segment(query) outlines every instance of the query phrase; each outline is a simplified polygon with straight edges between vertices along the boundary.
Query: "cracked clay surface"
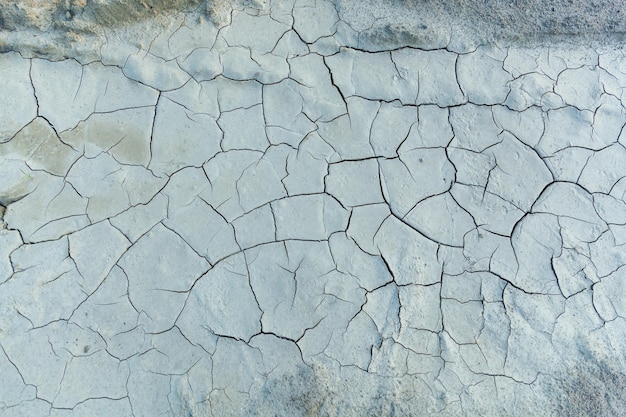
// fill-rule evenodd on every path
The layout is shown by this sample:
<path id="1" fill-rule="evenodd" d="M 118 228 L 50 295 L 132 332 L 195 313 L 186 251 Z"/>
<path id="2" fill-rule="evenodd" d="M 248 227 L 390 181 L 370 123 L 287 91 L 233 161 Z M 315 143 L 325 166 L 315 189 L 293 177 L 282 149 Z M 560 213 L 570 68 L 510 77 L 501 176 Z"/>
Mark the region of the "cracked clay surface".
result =
<path id="1" fill-rule="evenodd" d="M 368 48 L 344 20 L 336 4 L 326 0 L 293 0 L 235 4 L 218 24 L 193 11 L 171 12 L 164 30 L 145 33 L 133 44 L 112 36 L 87 55 L 51 59 L 52 54 L 15 50 L 0 54 L 0 342 L 0 417 L 161 416 L 611 416 L 626 413 L 626 85 L 626 51 L 619 46 L 529 46 L 421 47 Z"/>

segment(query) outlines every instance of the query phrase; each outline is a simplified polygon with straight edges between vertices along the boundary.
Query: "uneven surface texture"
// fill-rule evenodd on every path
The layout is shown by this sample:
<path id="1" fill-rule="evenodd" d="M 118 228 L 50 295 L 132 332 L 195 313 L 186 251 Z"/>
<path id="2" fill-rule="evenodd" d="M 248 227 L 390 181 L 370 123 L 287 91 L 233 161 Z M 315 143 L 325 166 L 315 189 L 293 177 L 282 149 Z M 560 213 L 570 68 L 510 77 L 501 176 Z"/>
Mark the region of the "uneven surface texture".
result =
<path id="1" fill-rule="evenodd" d="M 229 25 L 234 11 L 246 8 L 265 10 L 274 9 L 274 15 L 291 13 L 292 19 L 310 27 L 309 31 L 299 30 L 302 40 L 309 43 L 329 35 L 341 45 L 369 51 L 379 51 L 410 46 L 428 50 L 441 49 L 464 53 L 473 51 L 478 45 L 496 42 L 503 45 L 547 46 L 559 41 L 574 45 L 587 44 L 626 43 L 626 2 L 613 0 L 307 0 L 284 0 L 280 2 L 265 0 L 104 0 L 0 0 L 0 52 L 19 50 L 22 54 L 55 59 L 76 58 L 83 63 L 102 60 L 112 49 L 128 55 L 136 46 L 145 50 L 159 32 L 171 32 L 172 22 L 191 15 L 201 21 L 207 20 L 219 27 Z M 180 52 L 180 40 L 169 46 Z M 209 43 L 196 41 L 196 46 L 210 47 Z M 288 23 L 286 19 L 278 18 L 281 23 Z M 259 22 L 257 30 L 266 26 Z"/>
<path id="2" fill-rule="evenodd" d="M 0 416 L 309 416 L 618 415 L 626 409 L 626 143 L 626 51 L 614 44 L 598 47 L 556 44 L 543 47 L 483 45 L 461 52 L 453 48 L 367 48 L 363 36 L 348 41 L 335 35 L 347 24 L 336 4 L 323 0 L 237 5 L 217 24 L 197 10 L 170 14 L 163 30 L 145 32 L 135 44 L 113 41 L 72 59 L 50 60 L 55 53 L 17 50 L 0 54 L 0 332 Z"/>

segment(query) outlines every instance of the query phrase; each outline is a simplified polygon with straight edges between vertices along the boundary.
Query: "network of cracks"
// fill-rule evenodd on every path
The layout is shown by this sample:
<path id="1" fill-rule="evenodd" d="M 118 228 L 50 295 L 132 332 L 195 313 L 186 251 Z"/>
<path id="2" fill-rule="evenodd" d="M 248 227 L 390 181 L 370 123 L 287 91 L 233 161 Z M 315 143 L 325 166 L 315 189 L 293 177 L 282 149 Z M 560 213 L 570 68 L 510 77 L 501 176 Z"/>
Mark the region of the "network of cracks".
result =
<path id="1" fill-rule="evenodd" d="M 99 62 L 51 61 L 10 52 L 0 55 L 0 127 L 0 200 L 3 223 L 0 240 L 0 416 L 309 415 L 527 415 L 540 412 L 557 415 L 612 415 L 623 406 L 626 324 L 626 107 L 626 55 L 623 50 L 562 47 L 528 48 L 481 46 L 468 53 L 410 48 L 373 52 L 341 45 L 333 35 L 341 23 L 332 4 L 321 1 L 301 7 L 235 10 L 222 28 L 186 15 L 140 50 L 103 47 Z"/>

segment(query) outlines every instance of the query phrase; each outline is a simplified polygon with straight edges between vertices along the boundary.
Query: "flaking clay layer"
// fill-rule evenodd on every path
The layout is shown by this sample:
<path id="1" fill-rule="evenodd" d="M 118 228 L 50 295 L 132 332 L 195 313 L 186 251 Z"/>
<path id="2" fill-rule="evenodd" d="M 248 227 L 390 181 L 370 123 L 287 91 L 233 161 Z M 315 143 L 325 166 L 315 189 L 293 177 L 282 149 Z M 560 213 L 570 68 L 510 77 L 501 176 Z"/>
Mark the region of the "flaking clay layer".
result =
<path id="1" fill-rule="evenodd" d="M 367 1 L 361 8 L 356 2 L 315 0 L 214 2 L 208 1 L 103 1 L 1 2 L 0 105 L 0 417 L 165 416 L 613 416 L 625 414 L 626 374 L 626 52 L 620 42 L 620 3 L 571 3 L 572 11 L 559 2 L 515 2 L 495 19 L 499 4 L 449 3 Z M 546 7 L 559 13 L 588 10 L 580 19 L 533 30 L 533 19 L 549 19 Z M 463 26 L 463 16 L 483 22 L 472 30 Z M 519 27 L 514 23 L 523 9 L 531 17 Z"/>

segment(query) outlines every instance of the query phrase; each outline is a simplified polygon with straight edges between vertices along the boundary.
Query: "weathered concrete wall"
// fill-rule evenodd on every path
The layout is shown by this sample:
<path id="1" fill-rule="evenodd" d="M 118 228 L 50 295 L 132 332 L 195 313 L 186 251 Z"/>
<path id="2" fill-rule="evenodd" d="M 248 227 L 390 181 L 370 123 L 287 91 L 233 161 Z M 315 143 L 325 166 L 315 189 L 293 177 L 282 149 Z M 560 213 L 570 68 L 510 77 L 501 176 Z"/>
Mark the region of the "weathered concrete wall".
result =
<path id="1" fill-rule="evenodd" d="M 626 54 L 620 42 L 619 4 L 599 3 L 582 16 L 583 2 L 498 4 L 485 8 L 472 3 L 297 1 L 287 2 L 1 2 L 3 52 L 0 56 L 0 327 L 0 416 L 446 416 L 489 415 L 614 416 L 626 410 L 626 298 Z"/>

